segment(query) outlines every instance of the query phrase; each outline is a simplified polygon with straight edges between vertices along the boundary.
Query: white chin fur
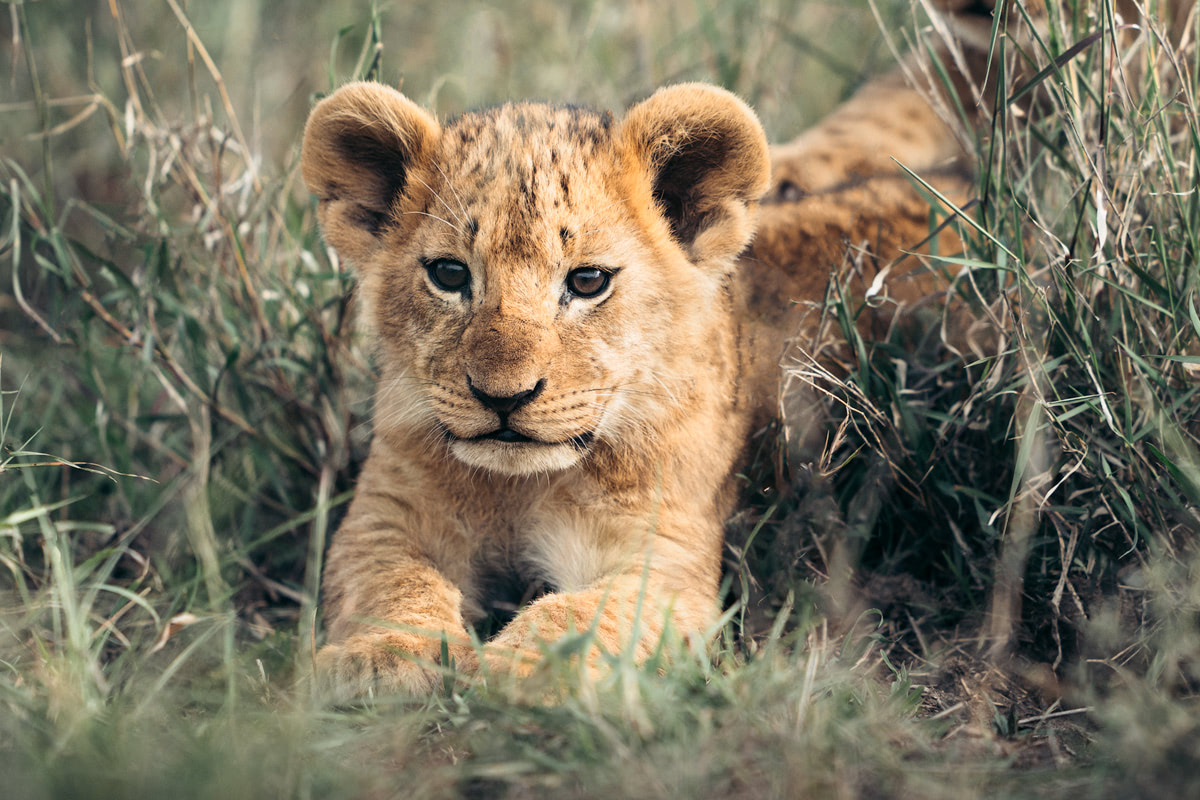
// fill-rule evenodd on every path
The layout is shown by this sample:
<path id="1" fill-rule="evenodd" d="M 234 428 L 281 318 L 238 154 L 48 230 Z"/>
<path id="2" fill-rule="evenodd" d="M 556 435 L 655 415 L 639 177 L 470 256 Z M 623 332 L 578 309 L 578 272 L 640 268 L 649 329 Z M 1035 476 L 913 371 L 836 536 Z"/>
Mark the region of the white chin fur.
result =
<path id="1" fill-rule="evenodd" d="M 488 440 L 463 441 L 459 440 L 451 443 L 450 448 L 455 457 L 468 465 L 502 474 L 515 476 L 551 473 L 565 470 L 577 464 L 582 453 L 570 444 L 506 443 Z"/>

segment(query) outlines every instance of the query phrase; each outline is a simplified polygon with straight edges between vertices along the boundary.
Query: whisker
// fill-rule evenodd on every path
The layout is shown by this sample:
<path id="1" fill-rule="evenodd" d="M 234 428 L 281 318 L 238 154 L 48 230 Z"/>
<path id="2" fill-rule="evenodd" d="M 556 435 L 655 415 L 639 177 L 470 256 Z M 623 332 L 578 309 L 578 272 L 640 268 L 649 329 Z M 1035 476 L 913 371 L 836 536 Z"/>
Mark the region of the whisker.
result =
<path id="1" fill-rule="evenodd" d="M 426 216 L 439 221 L 451 228 L 464 237 L 467 236 L 467 232 L 462 228 L 441 217 L 431 213 L 423 211 L 410 211 L 406 212 L 402 212 L 406 215 L 419 215 Z"/>
<path id="2" fill-rule="evenodd" d="M 416 178 L 446 209 L 457 221 L 461 227 L 457 228 L 460 233 L 463 232 L 467 222 L 452 208 L 436 190 L 423 180 Z M 444 179 L 446 177 L 439 164 L 437 167 Z M 449 184 L 448 179 L 446 179 L 448 186 Z M 450 190 L 453 191 L 452 185 Z"/>
<path id="3" fill-rule="evenodd" d="M 463 215 L 461 222 L 465 225 L 470 218 L 469 212 L 446 173 L 442 170 L 441 165 L 435 162 L 435 166 L 445 181 L 446 185 L 450 190 L 456 200 Z"/>

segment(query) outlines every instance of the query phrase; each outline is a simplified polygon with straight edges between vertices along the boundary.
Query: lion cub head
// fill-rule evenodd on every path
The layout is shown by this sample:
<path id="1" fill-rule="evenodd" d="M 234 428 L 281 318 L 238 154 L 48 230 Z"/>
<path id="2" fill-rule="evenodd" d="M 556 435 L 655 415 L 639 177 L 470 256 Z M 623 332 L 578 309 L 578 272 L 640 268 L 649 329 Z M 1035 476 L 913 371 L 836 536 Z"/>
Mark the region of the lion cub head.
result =
<path id="1" fill-rule="evenodd" d="M 567 469 L 598 445 L 637 445 L 689 391 L 711 328 L 728 324 L 728 282 L 740 252 L 752 236 L 757 201 L 767 186 L 769 167 L 765 136 L 749 107 L 723 90 L 699 84 L 662 89 L 616 121 L 606 112 L 520 102 L 464 115 L 443 125 L 404 96 L 379 84 L 358 83 L 344 87 L 314 107 L 303 144 L 303 177 L 320 202 L 319 217 L 327 242 L 358 269 L 366 316 L 379 345 L 381 384 L 375 415 L 377 432 L 407 432 L 425 442 L 445 441 L 453 455 L 470 466 L 516 476 Z"/>

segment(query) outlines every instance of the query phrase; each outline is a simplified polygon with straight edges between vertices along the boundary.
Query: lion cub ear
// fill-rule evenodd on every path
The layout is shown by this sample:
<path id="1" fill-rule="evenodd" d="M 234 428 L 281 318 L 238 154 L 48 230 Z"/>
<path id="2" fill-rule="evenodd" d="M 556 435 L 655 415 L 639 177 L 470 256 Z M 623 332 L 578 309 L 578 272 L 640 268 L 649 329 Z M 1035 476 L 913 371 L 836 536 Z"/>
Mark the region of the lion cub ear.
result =
<path id="1" fill-rule="evenodd" d="M 382 233 L 391 221 L 394 203 L 407 191 L 413 171 L 431 162 L 441 133 L 437 120 L 397 91 L 380 84 L 360 82 L 346 85 L 316 105 L 306 124 L 302 148 L 302 173 L 309 190 L 319 198 L 319 220 L 326 240 L 345 259 L 363 266 L 378 245 Z"/>
<path id="2" fill-rule="evenodd" d="M 748 243 L 754 232 L 757 203 L 768 188 L 770 173 L 769 151 L 765 135 L 753 111 L 741 100 L 725 90 L 702 84 L 685 84 L 663 88 L 629 110 L 621 126 L 621 136 L 649 174 L 653 200 L 668 223 L 672 235 L 693 262 L 731 270 L 732 260 Z"/>

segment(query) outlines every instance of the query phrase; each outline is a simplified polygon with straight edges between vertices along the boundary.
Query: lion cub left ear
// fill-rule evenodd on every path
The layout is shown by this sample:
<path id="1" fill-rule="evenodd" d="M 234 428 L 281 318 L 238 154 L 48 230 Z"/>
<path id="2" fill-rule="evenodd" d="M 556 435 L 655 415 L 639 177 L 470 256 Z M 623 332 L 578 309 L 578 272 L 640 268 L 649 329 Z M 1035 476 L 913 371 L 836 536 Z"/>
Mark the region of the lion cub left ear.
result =
<path id="1" fill-rule="evenodd" d="M 756 115 L 743 101 L 725 90 L 702 84 L 683 84 L 662 89 L 629 110 L 621 126 L 621 136 L 650 176 L 652 199 L 667 222 L 673 237 L 695 264 L 710 264 L 722 270 L 732 269 L 732 261 L 753 237 L 758 200 L 766 193 L 771 173 L 767 140 Z"/>

